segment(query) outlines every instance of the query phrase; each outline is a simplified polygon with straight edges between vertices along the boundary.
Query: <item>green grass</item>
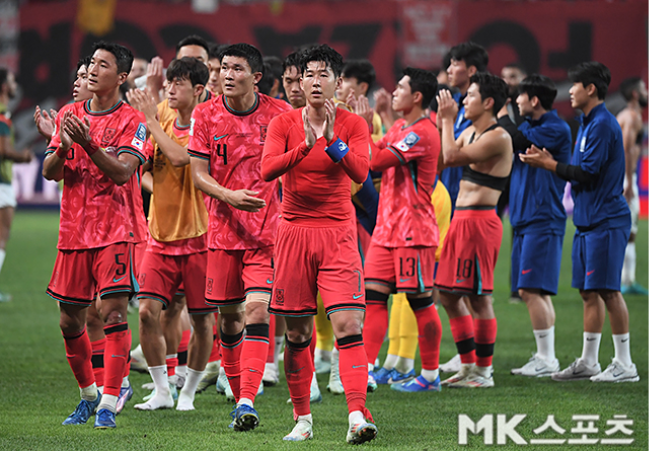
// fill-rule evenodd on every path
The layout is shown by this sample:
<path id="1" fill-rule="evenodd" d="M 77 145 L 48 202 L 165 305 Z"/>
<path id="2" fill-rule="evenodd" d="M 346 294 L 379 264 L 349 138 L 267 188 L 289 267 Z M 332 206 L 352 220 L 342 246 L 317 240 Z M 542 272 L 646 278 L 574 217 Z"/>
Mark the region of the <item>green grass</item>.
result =
<path id="1" fill-rule="evenodd" d="M 286 383 L 269 389 L 256 402 L 262 424 L 254 432 L 237 434 L 227 428 L 231 406 L 212 389 L 196 398 L 197 411 L 182 413 L 174 411 L 136 412 L 130 402 L 118 419 L 118 429 L 110 431 L 94 431 L 92 425 L 64 427 L 59 424 L 74 409 L 80 395 L 67 362 L 59 328 L 57 304 L 44 293 L 50 277 L 56 253 L 58 215 L 53 213 L 19 212 L 16 217 L 0 282 L 0 289 L 13 294 L 14 301 L 0 305 L 0 449 L 15 450 L 154 450 L 201 450 L 314 449 L 331 450 L 344 447 L 347 413 L 344 397 L 335 397 L 324 391 L 326 377 L 319 377 L 324 399 L 322 404 L 314 406 L 315 439 L 305 444 L 283 443 L 281 438 L 293 427 Z M 496 271 L 495 306 L 499 327 L 494 363 L 496 388 L 483 391 L 444 390 L 440 393 L 404 396 L 383 387 L 368 396 L 368 405 L 380 430 L 378 439 L 367 446 L 373 449 L 396 450 L 448 450 L 469 448 L 458 444 L 458 414 L 465 413 L 476 421 L 485 414 L 528 415 L 516 429 L 527 441 L 536 437 L 531 431 L 543 424 L 548 415 L 555 415 L 558 424 L 565 429 L 564 438 L 576 437 L 569 431 L 576 425 L 570 418 L 575 414 L 600 414 L 598 438 L 605 438 L 606 421 L 616 414 L 625 414 L 634 421 L 632 449 L 648 449 L 648 298 L 627 296 L 630 319 L 632 353 L 642 380 L 637 384 L 597 385 L 588 381 L 560 384 L 545 379 L 537 380 L 509 376 L 509 370 L 526 362 L 535 346 L 525 304 L 508 304 L 509 229 L 504 226 L 504 243 Z M 557 314 L 556 335 L 557 355 L 563 367 L 580 354 L 582 343 L 582 302 L 576 290 L 570 288 L 570 248 L 573 227 L 568 225 L 559 294 L 554 300 Z M 641 223 L 637 247 L 639 282 L 648 287 L 648 222 Z M 445 313 L 440 310 L 444 328 L 441 361 L 450 358 L 455 352 Z M 605 368 L 613 354 L 610 328 L 606 323 L 601 346 L 600 363 Z M 149 377 L 133 373 L 132 380 L 138 401 L 146 393 L 140 387 Z M 470 436 L 470 448 L 483 448 L 482 437 Z M 137 341 L 137 314 L 130 314 L 129 321 Z M 581 449 L 611 449 L 596 445 L 575 447 Z M 520 448 L 510 442 L 498 449 Z M 527 449 L 545 449 L 549 447 L 529 445 Z"/>

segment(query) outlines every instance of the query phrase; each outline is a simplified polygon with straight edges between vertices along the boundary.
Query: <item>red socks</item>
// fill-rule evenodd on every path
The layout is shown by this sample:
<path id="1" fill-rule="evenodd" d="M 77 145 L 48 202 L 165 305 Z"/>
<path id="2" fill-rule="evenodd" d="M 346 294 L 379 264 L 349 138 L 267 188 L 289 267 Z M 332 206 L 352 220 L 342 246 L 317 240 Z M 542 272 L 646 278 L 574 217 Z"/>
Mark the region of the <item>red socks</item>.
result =
<path id="1" fill-rule="evenodd" d="M 476 348 L 476 365 L 480 367 L 488 367 L 492 365 L 492 360 L 497 332 L 497 322 L 495 317 L 491 319 L 475 319 L 474 324 Z"/>
<path id="2" fill-rule="evenodd" d="M 246 325 L 246 336 L 242 347 L 241 356 L 241 368 L 240 391 L 239 398 L 245 398 L 254 400 L 263 376 L 267 355 L 269 348 L 269 325 L 261 323 Z"/>
<path id="3" fill-rule="evenodd" d="M 309 350 L 312 339 L 302 343 L 293 343 L 287 339 L 286 340 L 284 365 L 286 378 L 292 402 L 294 407 L 294 417 L 310 414 L 310 389 L 313 371 L 313 360 Z"/>
<path id="4" fill-rule="evenodd" d="M 104 327 L 104 332 L 106 336 L 106 344 L 104 356 L 105 373 L 104 388 L 103 393 L 107 395 L 119 396 L 121 386 L 131 346 L 131 332 L 128 328 L 128 322 L 109 325 Z"/>
<path id="5" fill-rule="evenodd" d="M 476 363 L 474 335 L 474 325 L 471 315 L 467 315 L 450 319 L 450 328 L 461 359 L 461 363 L 466 364 Z"/>
<path id="6" fill-rule="evenodd" d="M 99 388 L 104 385 L 104 354 L 106 342 L 106 338 L 103 339 L 91 342 L 92 352 L 92 358 L 91 362 L 94 375 L 95 382 Z"/>
<path id="7" fill-rule="evenodd" d="M 442 333 L 442 328 L 440 319 L 437 311 L 432 301 L 429 306 L 414 311 L 417 320 L 418 328 L 418 341 L 420 348 L 420 352 L 422 364 L 422 369 L 427 370 L 433 370 L 438 369 L 440 348 Z"/>
<path id="8" fill-rule="evenodd" d="M 387 304 L 388 294 L 381 293 L 374 290 L 366 290 L 366 314 L 363 331 L 363 343 L 365 343 L 365 350 L 367 353 L 367 362 L 374 364 L 377 358 L 384 340 L 388 326 L 388 309 Z"/>
<path id="9" fill-rule="evenodd" d="M 275 338 L 276 316 L 270 313 L 269 330 L 269 341 L 268 352 L 267 356 L 266 363 L 274 363 L 275 347 L 275 339 L 270 339 L 271 335 Z"/>
<path id="10" fill-rule="evenodd" d="M 339 352 L 339 371 L 341 379 L 345 392 L 349 412 L 360 410 L 365 413 L 366 411 L 365 407 L 367 391 L 368 375 L 368 369 L 367 365 L 368 357 L 364 348 L 363 338 L 361 334 L 344 337 L 337 340 Z"/>
<path id="11" fill-rule="evenodd" d="M 213 337 L 214 341 L 210 356 L 208 362 L 216 362 L 220 360 L 221 356 L 220 341 L 219 336 L 217 333 L 217 327 L 216 324 L 213 328 Z M 216 313 L 215 316 L 216 319 Z"/>
<path id="12" fill-rule="evenodd" d="M 63 336 L 65 345 L 67 359 L 80 388 L 84 388 L 89 386 L 96 382 L 95 381 L 91 361 L 92 351 L 92 347 L 85 328 L 82 332 L 71 336 Z"/>
<path id="13" fill-rule="evenodd" d="M 239 401 L 240 395 L 240 360 L 242 352 L 243 335 L 243 331 L 235 335 L 231 335 L 225 334 L 222 329 L 220 336 L 221 336 L 221 345 L 222 363 L 229 382 L 230 387 L 235 397 L 235 401 Z"/>

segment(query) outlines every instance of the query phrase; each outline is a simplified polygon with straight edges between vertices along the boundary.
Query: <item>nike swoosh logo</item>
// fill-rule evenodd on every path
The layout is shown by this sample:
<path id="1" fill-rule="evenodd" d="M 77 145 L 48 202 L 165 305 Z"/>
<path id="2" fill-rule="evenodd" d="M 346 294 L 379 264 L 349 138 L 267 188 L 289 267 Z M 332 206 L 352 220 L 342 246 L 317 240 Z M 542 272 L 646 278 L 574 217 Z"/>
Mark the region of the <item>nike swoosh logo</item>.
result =
<path id="1" fill-rule="evenodd" d="M 578 375 L 583 373 L 584 371 L 585 370 L 581 370 L 577 372 L 575 370 L 571 373 L 574 375 Z"/>
<path id="2" fill-rule="evenodd" d="M 403 278 L 405 279 L 400 278 L 400 283 L 402 283 L 406 282 L 410 280 L 410 278 Z"/>
<path id="3" fill-rule="evenodd" d="M 596 340 L 596 338 L 587 338 L 587 341 L 592 341 Z"/>
<path id="4" fill-rule="evenodd" d="M 533 270 L 531 269 L 527 269 L 529 270 L 522 270 L 522 275 L 524 275 L 529 273 Z"/>
<path id="5" fill-rule="evenodd" d="M 540 335 L 539 338 L 543 338 L 547 337 L 548 334 L 543 334 L 545 335 Z"/>
<path id="6" fill-rule="evenodd" d="M 267 279 L 266 283 L 268 284 L 272 284 L 274 282 L 272 280 L 268 279 Z"/>
<path id="7" fill-rule="evenodd" d="M 615 378 L 620 376 L 625 373 L 623 372 L 621 373 L 615 374 L 614 372 L 613 377 L 615 377 Z"/>
<path id="8" fill-rule="evenodd" d="M 360 368 L 364 368 L 367 366 L 365 365 L 352 365 L 353 370 L 354 369 Z"/>
<path id="9" fill-rule="evenodd" d="M 456 279 L 456 283 L 461 283 L 465 281 L 467 279 Z"/>
<path id="10" fill-rule="evenodd" d="M 116 283 L 122 280 L 126 277 L 126 275 L 118 279 L 113 278 L 113 283 Z"/>
<path id="11" fill-rule="evenodd" d="M 628 341 L 629 339 L 630 338 L 621 340 L 622 343 L 624 343 Z"/>
<path id="12" fill-rule="evenodd" d="M 355 299 L 355 300 L 360 298 L 364 295 L 362 294 L 358 295 L 353 295 L 353 299 Z"/>
<path id="13" fill-rule="evenodd" d="M 293 371 L 284 371 L 287 373 L 294 374 L 299 372 L 303 369 L 305 368 L 303 367 L 302 367 L 298 369 Z"/>
<path id="14" fill-rule="evenodd" d="M 214 140 L 215 141 L 217 141 L 227 136 L 228 136 L 228 134 L 224 134 L 224 135 L 217 137 L 215 135 Z"/>
<path id="15" fill-rule="evenodd" d="M 535 368 L 536 373 L 537 372 L 540 372 L 544 370 L 545 368 L 543 367 L 541 368 Z"/>
<path id="16" fill-rule="evenodd" d="M 126 355 L 111 355 L 112 358 L 115 358 L 126 357 Z"/>
<path id="17" fill-rule="evenodd" d="M 593 271 L 589 271 L 585 274 L 588 276 L 589 276 L 595 272 L 595 270 L 591 270 Z"/>

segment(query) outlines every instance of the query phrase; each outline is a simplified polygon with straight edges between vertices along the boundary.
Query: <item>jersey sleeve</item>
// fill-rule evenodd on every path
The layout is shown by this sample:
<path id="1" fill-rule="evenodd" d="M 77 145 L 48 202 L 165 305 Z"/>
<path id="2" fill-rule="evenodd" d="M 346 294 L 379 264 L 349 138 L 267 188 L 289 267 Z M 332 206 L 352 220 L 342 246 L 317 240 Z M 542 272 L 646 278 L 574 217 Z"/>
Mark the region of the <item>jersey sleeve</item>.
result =
<path id="1" fill-rule="evenodd" d="M 355 182 L 362 183 L 367 179 L 369 169 L 370 137 L 366 121 L 359 116 L 352 114 L 349 124 L 349 135 L 347 144 L 350 150 L 339 163 L 350 178 Z"/>
<path id="2" fill-rule="evenodd" d="M 209 161 L 211 149 L 210 145 L 208 125 L 204 117 L 203 111 L 199 108 L 195 108 L 192 114 L 188 150 L 190 157 L 200 158 Z"/>
<path id="3" fill-rule="evenodd" d="M 267 137 L 264 146 L 262 158 L 261 169 L 263 180 L 270 181 L 280 176 L 288 171 L 302 161 L 309 153 L 312 150 L 306 146 L 304 139 L 295 148 L 287 149 L 288 137 L 289 132 L 292 125 L 290 121 L 285 120 L 285 115 L 274 117 L 270 122 L 268 128 Z"/>
<path id="4" fill-rule="evenodd" d="M 60 127 L 60 121 L 64 114 L 66 107 L 63 107 L 56 116 L 54 120 L 55 125 L 53 132 L 52 137 L 48 146 L 45 151 L 45 155 L 46 157 L 50 154 L 55 152 L 59 146 L 61 142 L 59 133 Z"/>
<path id="5" fill-rule="evenodd" d="M 152 134 L 146 142 L 144 148 L 144 152 L 143 152 L 146 160 L 149 161 L 153 161 L 154 157 L 155 150 L 156 144 L 155 139 Z"/>
<path id="6" fill-rule="evenodd" d="M 140 160 L 141 164 L 145 164 L 146 158 L 144 153 L 144 149 L 147 133 L 146 122 L 144 116 L 141 114 L 135 114 L 131 117 L 129 119 L 124 130 L 119 139 L 117 151 L 118 157 L 120 154 L 127 153 L 135 156 Z"/>
<path id="7" fill-rule="evenodd" d="M 585 171 L 592 174 L 599 174 L 603 166 L 608 159 L 610 137 L 611 129 L 604 127 L 600 128 L 596 126 L 599 124 L 594 124 L 595 126 L 591 128 L 590 132 L 587 136 L 583 137 L 584 143 L 580 143 L 579 151 L 582 155 L 580 164 L 580 168 Z"/>

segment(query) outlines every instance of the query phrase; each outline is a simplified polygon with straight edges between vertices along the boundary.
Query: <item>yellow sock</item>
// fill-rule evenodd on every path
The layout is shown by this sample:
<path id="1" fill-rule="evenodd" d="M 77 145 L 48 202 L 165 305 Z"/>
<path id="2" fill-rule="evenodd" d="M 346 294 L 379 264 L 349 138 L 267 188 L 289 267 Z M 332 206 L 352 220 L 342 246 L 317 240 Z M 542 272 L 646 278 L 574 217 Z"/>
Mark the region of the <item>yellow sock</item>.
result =
<path id="1" fill-rule="evenodd" d="M 389 321 L 388 338 L 389 336 L 389 345 L 387 354 L 397 356 L 400 346 L 400 337 L 399 330 L 402 312 L 402 304 L 407 301 L 405 295 L 400 293 L 392 295 L 392 304 L 390 312 Z"/>
<path id="2" fill-rule="evenodd" d="M 316 316 L 316 333 L 317 341 L 316 348 L 327 352 L 331 352 L 334 344 L 334 336 L 330 321 L 328 320 L 320 293 L 318 293 L 317 300 L 318 312 Z"/>
<path id="3" fill-rule="evenodd" d="M 402 305 L 401 319 L 399 328 L 400 344 L 398 352 L 398 357 L 414 360 L 418 344 L 418 327 L 415 315 L 405 295 Z"/>

